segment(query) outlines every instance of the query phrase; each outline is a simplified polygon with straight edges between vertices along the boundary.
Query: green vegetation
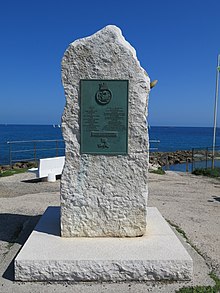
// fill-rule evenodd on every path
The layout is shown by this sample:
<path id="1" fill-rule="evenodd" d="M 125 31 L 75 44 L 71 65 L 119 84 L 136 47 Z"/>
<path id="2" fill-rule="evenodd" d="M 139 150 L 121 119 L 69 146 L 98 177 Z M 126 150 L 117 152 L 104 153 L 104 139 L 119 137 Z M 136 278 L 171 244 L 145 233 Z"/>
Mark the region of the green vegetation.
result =
<path id="1" fill-rule="evenodd" d="M 171 222 L 170 220 L 166 219 L 166 220 L 170 225 L 176 229 L 178 233 L 182 235 L 183 238 L 185 238 L 186 242 L 189 243 L 192 248 L 199 254 L 203 257 L 202 253 L 199 250 L 194 244 L 190 242 L 190 241 L 186 235 L 185 231 L 184 231 L 177 225 Z"/>
<path id="2" fill-rule="evenodd" d="M 215 292 L 220 292 L 220 279 L 212 272 L 211 271 L 210 276 L 215 282 L 217 284 L 213 287 L 216 288 L 217 291 Z"/>
<path id="3" fill-rule="evenodd" d="M 152 170 L 148 172 L 161 175 L 163 175 L 165 174 L 165 171 L 161 168 L 163 167 L 160 167 L 156 170 Z"/>
<path id="4" fill-rule="evenodd" d="M 10 240 L 10 242 L 8 242 L 7 247 L 8 250 L 10 250 L 10 249 L 14 244 L 18 238 L 23 228 L 23 225 L 21 224 L 17 227 L 16 228 L 16 229 L 13 234 Z"/>
<path id="5" fill-rule="evenodd" d="M 176 229 L 178 233 L 182 235 L 184 239 L 185 238 L 187 241 L 188 242 L 189 242 L 187 237 L 184 231 L 177 225 L 171 222 L 170 220 L 166 219 L 166 220 L 170 225 Z"/>
<path id="6" fill-rule="evenodd" d="M 183 288 L 178 291 L 175 292 L 182 293 L 209 293 L 220 292 L 218 291 L 214 291 L 215 289 L 213 287 L 209 286 L 198 286 L 194 287 L 189 287 Z"/>
<path id="7" fill-rule="evenodd" d="M 182 293 L 219 293 L 220 291 L 220 279 L 212 272 L 211 274 L 210 272 L 210 277 L 215 281 L 215 285 L 214 287 L 210 286 L 202 286 L 188 287 L 184 287 L 177 291 L 175 292 Z"/>
<path id="8" fill-rule="evenodd" d="M 0 166 L 0 177 L 4 177 L 26 172 L 28 169 L 37 167 L 38 165 L 38 163 L 36 162 L 31 162 L 33 161 L 28 162 L 24 161 L 26 162 L 20 161 L 22 162 L 16 162 L 15 164 L 11 165 L 4 165 Z"/>
<path id="9" fill-rule="evenodd" d="M 178 293 L 220 293 L 220 280 L 212 271 L 209 275 L 215 282 L 215 283 L 214 287 L 210 286 L 202 286 L 188 287 L 184 287 L 175 292 Z M 166 219 L 166 221 L 178 231 L 186 240 L 197 252 L 199 254 L 202 256 L 201 252 L 198 250 L 196 246 L 191 243 L 190 242 L 184 231 L 178 226 L 170 221 Z"/>
<path id="10" fill-rule="evenodd" d="M 0 177 L 12 176 L 12 175 L 26 172 L 28 169 L 29 168 L 20 168 L 18 169 L 1 170 L 0 173 Z"/>
<path id="11" fill-rule="evenodd" d="M 217 167 L 213 169 L 209 168 L 205 169 L 206 168 L 196 169 L 192 172 L 192 174 L 197 175 L 201 175 L 210 177 L 214 177 L 215 178 L 220 177 L 220 168 L 217 168 Z"/>

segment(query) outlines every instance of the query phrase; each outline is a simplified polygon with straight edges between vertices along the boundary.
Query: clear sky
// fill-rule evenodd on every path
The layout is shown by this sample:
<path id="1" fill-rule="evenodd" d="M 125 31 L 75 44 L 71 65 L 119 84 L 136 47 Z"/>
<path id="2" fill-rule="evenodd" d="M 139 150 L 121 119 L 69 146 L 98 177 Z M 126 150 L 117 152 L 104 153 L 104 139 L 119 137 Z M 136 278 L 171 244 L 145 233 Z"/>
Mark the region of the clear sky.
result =
<path id="1" fill-rule="evenodd" d="M 90 35 L 109 24 L 114 24 L 120 27 L 125 37 L 135 48 L 141 64 L 149 74 L 151 80 L 158 79 L 159 81 L 156 87 L 151 91 L 149 103 L 149 115 L 148 119 L 150 125 L 179 126 L 212 126 L 215 89 L 215 83 L 217 60 L 217 55 L 220 51 L 220 0 L 138 0 L 134 1 L 128 0 L 86 0 L 82 1 L 76 0 L 8 0 L 1 1 L 0 8 L 0 123 L 27 124 L 49 124 L 60 123 L 65 101 L 61 80 L 61 60 L 64 53 L 69 44 L 76 39 Z M 217 123 L 220 127 L 220 116 Z"/>

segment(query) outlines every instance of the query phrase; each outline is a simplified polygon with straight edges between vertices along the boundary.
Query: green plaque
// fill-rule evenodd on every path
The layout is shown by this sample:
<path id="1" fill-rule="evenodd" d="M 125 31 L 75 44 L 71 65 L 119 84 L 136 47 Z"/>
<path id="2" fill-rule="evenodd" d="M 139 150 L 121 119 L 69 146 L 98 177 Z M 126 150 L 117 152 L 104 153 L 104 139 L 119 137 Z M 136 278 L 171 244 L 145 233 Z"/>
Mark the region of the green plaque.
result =
<path id="1" fill-rule="evenodd" d="M 81 154 L 87 154 L 112 155 L 127 154 L 128 150 L 128 80 L 81 80 L 80 86 L 81 108 Z"/>

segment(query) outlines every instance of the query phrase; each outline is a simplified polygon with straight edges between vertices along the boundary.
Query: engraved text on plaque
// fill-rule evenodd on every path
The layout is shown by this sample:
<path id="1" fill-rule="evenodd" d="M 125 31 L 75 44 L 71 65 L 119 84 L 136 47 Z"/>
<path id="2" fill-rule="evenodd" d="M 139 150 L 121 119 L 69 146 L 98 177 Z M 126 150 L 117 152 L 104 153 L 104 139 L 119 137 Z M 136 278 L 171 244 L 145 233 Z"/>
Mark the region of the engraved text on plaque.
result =
<path id="1" fill-rule="evenodd" d="M 128 80 L 81 80 L 80 88 L 81 108 L 81 154 L 103 154 L 110 155 L 127 154 L 128 126 Z"/>

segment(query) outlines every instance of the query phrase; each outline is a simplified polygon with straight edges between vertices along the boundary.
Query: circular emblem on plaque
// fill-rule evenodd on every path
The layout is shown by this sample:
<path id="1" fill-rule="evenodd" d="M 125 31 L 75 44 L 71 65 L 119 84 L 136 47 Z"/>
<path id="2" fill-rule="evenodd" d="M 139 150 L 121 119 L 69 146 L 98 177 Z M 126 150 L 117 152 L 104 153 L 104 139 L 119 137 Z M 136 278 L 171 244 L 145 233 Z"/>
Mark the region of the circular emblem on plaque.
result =
<path id="1" fill-rule="evenodd" d="M 99 84 L 99 89 L 96 94 L 96 99 L 97 103 L 102 104 L 100 105 L 105 105 L 109 103 L 112 97 L 112 95 L 111 91 L 110 91 L 105 83 L 101 83 L 103 84 Z"/>

